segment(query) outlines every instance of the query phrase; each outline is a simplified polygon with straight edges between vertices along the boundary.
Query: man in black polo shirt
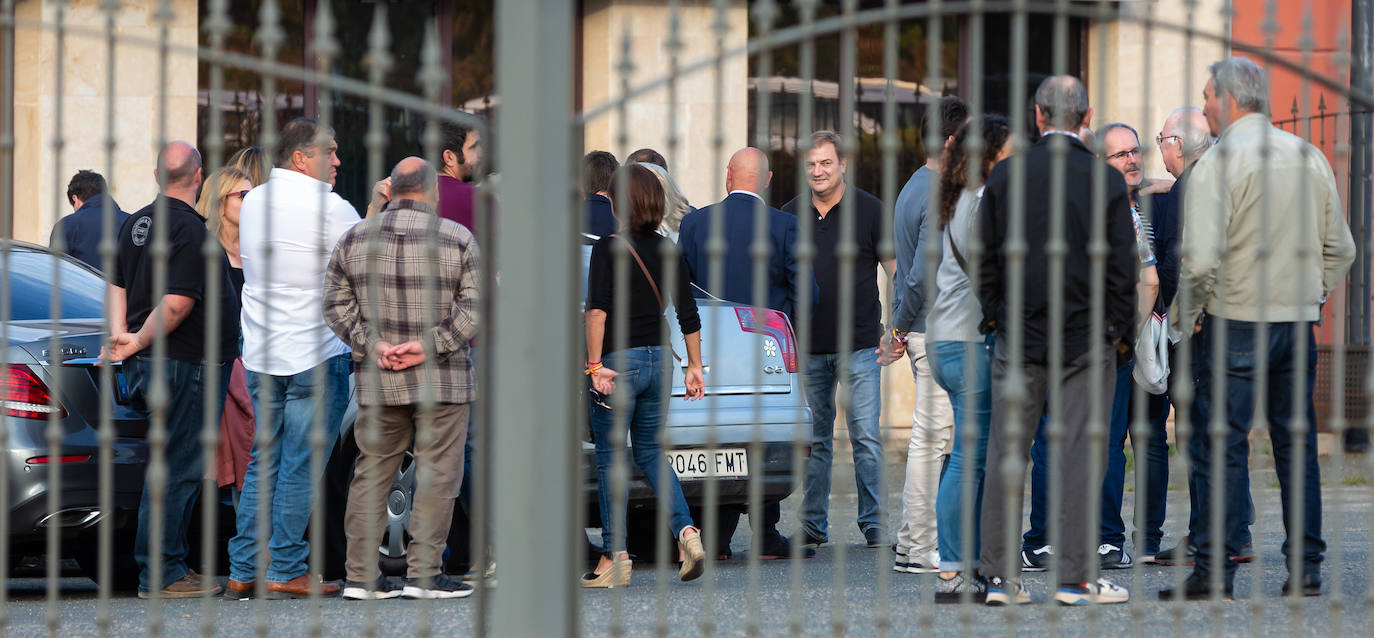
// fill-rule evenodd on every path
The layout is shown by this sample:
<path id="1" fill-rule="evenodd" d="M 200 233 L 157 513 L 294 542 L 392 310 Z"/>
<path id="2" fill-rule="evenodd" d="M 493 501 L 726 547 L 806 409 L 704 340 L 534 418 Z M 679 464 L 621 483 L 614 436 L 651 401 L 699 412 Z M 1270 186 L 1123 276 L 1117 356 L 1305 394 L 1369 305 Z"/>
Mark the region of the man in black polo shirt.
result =
<path id="1" fill-rule="evenodd" d="M 878 423 L 881 409 L 880 366 L 896 358 L 889 355 L 880 360 L 875 351 L 883 340 L 882 313 L 877 280 L 877 267 L 881 262 L 890 277 L 896 266 L 891 258 L 880 262 L 878 248 L 882 233 L 883 215 L 881 202 L 874 196 L 844 182 L 846 163 L 839 155 L 840 137 L 831 131 L 819 131 L 813 135 L 805 164 L 812 192 L 789 201 L 782 209 L 797 215 L 812 215 L 815 248 L 814 273 L 819 290 L 811 326 L 809 363 L 805 372 L 807 397 L 813 413 L 811 453 L 806 465 L 802 525 L 807 545 L 818 546 L 828 541 L 827 509 L 830 492 L 836 388 L 840 371 L 844 368 L 851 399 L 845 410 L 853 452 L 858 503 L 858 525 L 869 547 L 883 545 L 879 476 L 882 469 L 882 445 Z M 839 248 L 847 225 L 852 224 L 855 251 L 852 274 L 847 282 L 841 280 Z M 848 321 L 841 326 L 841 290 L 847 286 L 851 292 Z"/>
<path id="2" fill-rule="evenodd" d="M 197 574 L 187 566 L 187 534 L 205 471 L 200 438 L 203 426 L 205 391 L 213 393 L 212 415 L 220 415 L 230 374 L 230 363 L 238 354 L 238 304 L 227 276 L 228 263 L 223 251 L 214 251 L 221 258 L 219 299 L 207 305 L 207 260 L 202 253 L 208 235 L 205 223 L 192 206 L 202 179 L 200 154 L 189 143 L 172 142 L 159 153 L 157 175 L 162 186 L 160 197 L 125 221 L 118 235 L 119 248 L 107 308 L 113 333 L 101 357 L 106 362 L 123 361 L 133 403 L 151 415 L 160 407 L 147 405 L 153 384 L 153 341 L 165 335 L 165 359 L 161 380 L 167 387 L 167 403 L 160 408 L 165 417 L 166 439 L 162 457 L 153 454 L 152 463 L 162 462 L 167 474 L 161 512 L 161 561 L 159 573 L 153 573 L 150 555 L 153 507 L 147 482 L 139 506 L 135 558 L 141 567 L 139 597 L 148 598 L 155 587 L 163 598 L 188 598 L 221 591 L 211 578 Z M 166 240 L 165 287 L 160 297 L 154 297 L 154 244 Z M 205 336 L 207 311 L 221 313 L 218 349 L 211 360 Z M 219 367 L 218 385 L 205 388 L 209 366 Z"/>

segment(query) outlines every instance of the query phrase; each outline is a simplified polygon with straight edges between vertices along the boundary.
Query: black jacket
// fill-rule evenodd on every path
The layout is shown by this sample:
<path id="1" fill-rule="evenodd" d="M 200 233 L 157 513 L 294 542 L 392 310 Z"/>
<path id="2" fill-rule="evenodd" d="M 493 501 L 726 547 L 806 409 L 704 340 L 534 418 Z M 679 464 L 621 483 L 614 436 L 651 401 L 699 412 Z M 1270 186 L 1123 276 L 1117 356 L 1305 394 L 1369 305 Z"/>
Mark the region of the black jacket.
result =
<path id="1" fill-rule="evenodd" d="M 1192 170 L 1191 163 L 1180 175 L 1169 191 L 1162 195 L 1156 195 L 1153 199 L 1152 223 L 1155 234 L 1155 244 L 1154 249 L 1157 260 L 1157 270 L 1160 281 L 1160 291 L 1159 300 L 1156 305 L 1156 310 L 1169 308 L 1177 292 L 1179 280 L 1180 248 L 1184 194 L 1184 189 Z"/>
<path id="2" fill-rule="evenodd" d="M 981 253 L 978 293 L 983 312 L 983 331 L 1005 331 L 1010 322 L 1020 322 L 1023 327 L 1023 360 L 1036 364 L 1047 364 L 1050 323 L 1050 302 L 1052 294 L 1060 294 L 1063 304 L 1063 362 L 1070 362 L 1089 350 L 1094 321 L 1102 321 L 1105 338 L 1130 340 L 1133 336 L 1138 262 L 1128 191 L 1120 173 L 1095 157 L 1078 139 L 1067 136 L 1063 161 L 1064 283 L 1061 292 L 1049 290 L 1050 260 L 1047 245 L 1051 235 L 1052 151 L 1052 134 L 1041 137 L 1021 159 L 1025 167 L 1024 189 L 1018 195 L 1011 192 L 1011 161 L 1002 161 L 990 171 L 978 221 L 986 250 Z M 1091 318 L 1093 282 L 1090 248 L 1095 217 L 1105 222 L 1106 253 L 1104 278 L 1105 317 Z M 1023 200 L 1025 252 L 1022 281 L 1011 281 L 1007 266 L 1010 215 L 1014 196 Z M 1105 176 L 1105 210 L 1093 210 L 1094 166 Z M 1008 289 L 1021 287 L 1023 304 L 1018 317 L 1008 317 Z"/>
<path id="3" fill-rule="evenodd" d="M 56 239 L 60 234 L 64 239 L 65 253 L 89 265 L 99 271 L 103 269 L 99 246 L 102 235 L 104 212 L 104 199 L 109 196 L 105 194 L 91 196 L 77 211 L 58 220 L 50 232 L 49 247 L 56 243 Z M 122 211 L 111 197 L 112 232 L 117 234 L 123 223 L 130 215 Z"/>

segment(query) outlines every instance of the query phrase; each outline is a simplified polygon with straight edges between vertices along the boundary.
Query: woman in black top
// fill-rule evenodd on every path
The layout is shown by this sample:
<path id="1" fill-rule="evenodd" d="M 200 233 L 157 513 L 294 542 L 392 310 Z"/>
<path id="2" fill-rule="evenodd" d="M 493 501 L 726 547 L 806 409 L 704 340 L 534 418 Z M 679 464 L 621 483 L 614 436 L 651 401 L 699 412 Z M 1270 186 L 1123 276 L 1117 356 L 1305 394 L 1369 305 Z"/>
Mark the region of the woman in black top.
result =
<path id="1" fill-rule="evenodd" d="M 671 382 L 672 350 L 665 346 L 664 299 L 660 299 L 662 277 L 664 254 L 675 250 L 672 242 L 656 233 L 664 214 L 664 194 L 657 177 L 640 165 L 625 166 L 612 178 L 611 193 L 623 187 L 630 210 L 622 213 L 620 234 L 601 238 L 593 247 L 589 267 L 586 321 L 587 371 L 592 383 L 589 417 L 596 450 L 598 473 L 598 498 L 602 523 L 603 555 L 595 571 L 583 576 L 583 587 L 623 587 L 629 585 L 631 565 L 622 534 L 613 529 L 614 507 L 624 511 L 627 497 L 623 490 L 611 495 L 610 470 L 615 448 L 610 434 L 617 425 L 611 394 L 620 386 L 624 405 L 614 405 L 629 422 L 633 459 L 657 494 L 664 490 L 671 510 L 671 527 L 683 558 L 679 576 L 684 582 L 701 576 L 705 552 L 676 475 L 669 471 L 666 483 L 660 483 L 661 455 L 658 438 L 666 417 L 663 384 Z M 688 364 L 685 374 L 686 400 L 697 400 L 703 395 L 703 375 L 700 351 L 700 319 L 691 293 L 687 266 L 679 254 L 675 256 L 678 266 L 671 297 L 686 345 Z M 628 250 L 628 286 L 625 309 L 617 306 L 613 263 L 615 250 Z M 617 332 L 617 312 L 624 312 L 625 333 Z"/>

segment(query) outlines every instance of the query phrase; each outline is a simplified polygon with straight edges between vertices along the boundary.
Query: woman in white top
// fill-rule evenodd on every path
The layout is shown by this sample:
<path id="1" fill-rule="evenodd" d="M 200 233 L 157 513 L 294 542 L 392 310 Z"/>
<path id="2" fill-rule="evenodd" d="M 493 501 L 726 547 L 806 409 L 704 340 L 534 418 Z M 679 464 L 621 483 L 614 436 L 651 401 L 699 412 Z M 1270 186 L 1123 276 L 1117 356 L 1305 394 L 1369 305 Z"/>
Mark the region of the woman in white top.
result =
<path id="1" fill-rule="evenodd" d="M 965 591 L 979 603 L 986 592 L 972 577 L 969 570 L 980 552 L 979 518 L 991 409 L 990 367 L 992 335 L 979 335 L 982 312 L 968 272 L 980 251 L 975 220 L 982 193 L 982 184 L 993 165 L 1009 156 L 1013 146 L 1007 118 L 990 114 L 983 117 L 981 125 L 972 121 L 961 128 L 943 153 L 938 218 L 943 252 L 936 276 L 938 295 L 928 315 L 926 337 L 934 380 L 948 393 L 954 413 L 954 442 L 937 498 L 937 528 L 941 570 L 936 588 L 936 602 L 958 602 Z M 981 132 L 985 153 L 978 155 L 967 151 L 970 132 Z M 972 529 L 965 529 L 965 517 L 972 521 Z"/>

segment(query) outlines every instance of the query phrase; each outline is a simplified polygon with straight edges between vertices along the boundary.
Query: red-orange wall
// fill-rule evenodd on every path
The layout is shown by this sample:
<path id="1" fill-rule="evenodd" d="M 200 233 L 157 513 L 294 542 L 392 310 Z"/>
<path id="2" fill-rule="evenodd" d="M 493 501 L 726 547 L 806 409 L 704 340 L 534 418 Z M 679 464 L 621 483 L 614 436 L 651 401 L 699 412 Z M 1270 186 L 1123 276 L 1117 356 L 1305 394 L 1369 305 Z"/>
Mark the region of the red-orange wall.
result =
<path id="1" fill-rule="evenodd" d="M 1325 76 L 1349 88 L 1349 61 L 1340 59 L 1340 48 L 1349 46 L 1352 0 L 1276 0 L 1276 13 L 1270 23 L 1269 0 L 1235 0 L 1232 30 L 1233 54 L 1255 57 L 1243 50 L 1242 44 L 1259 47 L 1297 65 L 1304 74 L 1271 63 L 1267 65 L 1269 71 L 1271 116 L 1275 121 L 1292 119 L 1295 100 L 1299 122 L 1296 127 L 1288 126 L 1284 128 L 1306 138 L 1321 149 L 1332 164 L 1342 196 L 1346 197 L 1349 181 L 1349 159 L 1347 151 L 1336 152 L 1338 145 L 1348 147 L 1350 105 L 1340 93 L 1312 81 L 1313 76 Z M 1343 317 L 1332 315 L 1343 311 L 1335 304 L 1327 304 L 1319 341 L 1330 344 L 1336 336 L 1332 331 L 1336 321 L 1343 322 Z M 1305 118 L 1320 114 L 1319 105 L 1324 102 L 1327 118 L 1310 122 Z M 1265 59 L 1254 57 L 1258 63 L 1265 64 Z"/>

